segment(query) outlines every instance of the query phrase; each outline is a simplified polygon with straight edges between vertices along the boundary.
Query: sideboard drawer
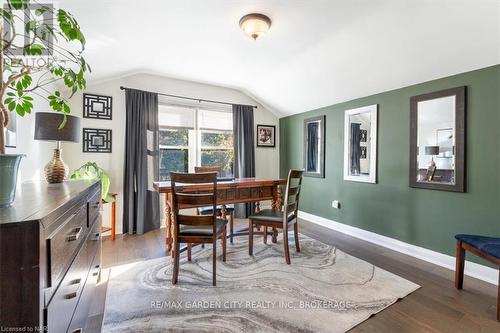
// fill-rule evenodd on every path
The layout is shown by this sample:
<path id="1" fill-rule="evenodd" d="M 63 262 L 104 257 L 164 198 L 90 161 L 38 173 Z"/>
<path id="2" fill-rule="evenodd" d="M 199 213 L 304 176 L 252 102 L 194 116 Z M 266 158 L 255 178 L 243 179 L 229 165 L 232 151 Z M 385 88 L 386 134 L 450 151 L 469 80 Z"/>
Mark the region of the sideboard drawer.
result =
<path id="1" fill-rule="evenodd" d="M 95 221 L 92 226 L 92 228 L 86 241 L 89 255 L 89 260 L 92 261 L 95 256 L 96 256 L 97 252 L 100 259 L 101 245 L 101 225 L 102 227 L 101 217 L 98 217 Z"/>
<path id="2" fill-rule="evenodd" d="M 85 243 L 81 248 L 70 269 L 69 269 L 54 295 L 45 310 L 46 312 L 46 325 L 49 332 L 66 332 L 68 328 L 75 309 L 85 284 L 89 272 L 88 255 Z"/>
<path id="3" fill-rule="evenodd" d="M 70 265 L 75 253 L 78 248 L 80 243 L 84 240 L 87 233 L 87 214 L 86 205 L 83 204 L 63 222 L 60 228 L 55 231 L 47 240 L 47 254 L 49 266 L 48 283 L 48 287 L 55 287 L 62 276 L 66 269 Z"/>
<path id="4" fill-rule="evenodd" d="M 90 225 L 100 213 L 101 205 L 101 194 L 100 190 L 91 195 L 89 198 L 87 205 L 88 205 L 88 225 L 86 226 L 90 227 Z"/>
<path id="5" fill-rule="evenodd" d="M 85 330 L 86 322 L 89 312 L 90 307 L 99 277 L 100 273 L 100 265 L 98 264 L 100 261 L 100 256 L 96 256 L 93 262 L 87 279 L 76 308 L 67 331 L 69 333 L 83 333 Z"/>

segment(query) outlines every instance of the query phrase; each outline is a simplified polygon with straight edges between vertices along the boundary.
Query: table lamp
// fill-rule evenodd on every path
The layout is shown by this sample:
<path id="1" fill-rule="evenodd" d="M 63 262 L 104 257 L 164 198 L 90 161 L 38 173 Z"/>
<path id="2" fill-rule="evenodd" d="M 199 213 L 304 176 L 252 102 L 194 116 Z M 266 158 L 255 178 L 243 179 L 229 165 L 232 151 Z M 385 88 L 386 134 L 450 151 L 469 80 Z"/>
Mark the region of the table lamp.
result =
<path id="1" fill-rule="evenodd" d="M 79 142 L 80 122 L 80 118 L 77 117 L 54 112 L 37 112 L 35 115 L 35 140 L 51 141 L 55 141 L 56 143 L 52 160 L 48 162 L 44 169 L 46 180 L 50 183 L 61 183 L 67 178 L 69 171 L 68 167 L 61 158 L 61 141 L 72 142 Z M 63 122 L 66 115 L 66 124 L 61 129 L 59 128 Z"/>

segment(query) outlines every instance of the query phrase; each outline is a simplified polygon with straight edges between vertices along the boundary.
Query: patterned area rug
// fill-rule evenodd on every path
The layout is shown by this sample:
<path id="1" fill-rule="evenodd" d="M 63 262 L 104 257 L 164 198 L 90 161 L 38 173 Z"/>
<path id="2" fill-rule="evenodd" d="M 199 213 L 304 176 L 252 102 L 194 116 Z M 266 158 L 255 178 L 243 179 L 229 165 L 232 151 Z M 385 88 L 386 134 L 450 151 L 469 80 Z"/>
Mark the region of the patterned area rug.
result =
<path id="1" fill-rule="evenodd" d="M 255 237 L 254 256 L 249 257 L 247 238 L 239 237 L 232 246 L 228 241 L 227 262 L 223 264 L 219 246 L 217 266 L 217 288 L 211 285 L 211 247 L 193 249 L 193 260 L 190 264 L 182 253 L 178 286 L 171 285 L 172 270 L 170 256 L 111 268 L 103 327 L 103 332 L 164 332 L 168 331 L 201 332 L 344 332 L 355 326 L 419 288 L 416 284 L 342 252 L 333 247 L 301 235 L 301 253 L 296 253 L 292 236 L 290 240 L 291 265 L 285 265 L 282 242 L 263 244 L 261 237 Z"/>

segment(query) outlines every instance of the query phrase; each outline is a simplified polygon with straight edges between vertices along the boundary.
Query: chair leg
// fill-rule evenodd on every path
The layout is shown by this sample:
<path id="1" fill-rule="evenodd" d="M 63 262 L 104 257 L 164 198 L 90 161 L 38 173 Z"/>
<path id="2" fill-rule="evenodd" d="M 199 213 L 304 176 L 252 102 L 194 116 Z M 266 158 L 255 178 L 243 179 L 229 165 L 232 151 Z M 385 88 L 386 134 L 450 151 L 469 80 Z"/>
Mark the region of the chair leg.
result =
<path id="1" fill-rule="evenodd" d="M 250 218 L 249 220 L 249 224 L 248 228 L 249 236 L 249 255 L 252 256 L 253 254 L 253 222 Z"/>
<path id="2" fill-rule="evenodd" d="M 463 288 L 464 270 L 465 256 L 465 251 L 462 246 L 462 241 L 458 240 L 456 246 L 456 259 L 455 280 L 455 288 L 459 290 Z"/>
<path id="3" fill-rule="evenodd" d="M 190 263 L 192 260 L 192 245 L 191 243 L 187 243 L 187 258 Z"/>
<path id="4" fill-rule="evenodd" d="M 230 243 L 233 244 L 234 225 L 234 211 L 231 211 L 230 214 Z"/>
<path id="5" fill-rule="evenodd" d="M 214 236 L 213 245 L 213 280 L 213 286 L 216 286 L 216 252 L 216 247 L 217 241 L 215 237 Z"/>
<path id="6" fill-rule="evenodd" d="M 294 224 L 294 236 L 296 251 L 299 252 L 300 252 L 299 238 L 298 235 L 298 224 L 296 221 Z"/>
<path id="7" fill-rule="evenodd" d="M 222 259 L 223 257 L 223 262 L 226 262 L 226 252 L 227 234 L 227 226 L 225 226 L 223 232 L 222 236 L 221 237 L 221 241 L 223 253 Z"/>
<path id="8" fill-rule="evenodd" d="M 264 226 L 263 231 L 264 232 L 263 236 L 263 240 L 264 244 L 267 244 L 268 228 L 267 226 Z"/>
<path id="9" fill-rule="evenodd" d="M 172 284 L 177 284 L 178 280 L 179 269 L 180 245 L 178 242 L 175 242 L 175 243 L 172 250 L 173 254 L 173 269 Z"/>
<path id="10" fill-rule="evenodd" d="M 284 228 L 283 229 L 283 239 L 284 245 L 285 259 L 287 264 L 289 265 L 291 264 L 290 259 L 289 247 L 288 236 L 288 228 L 286 227 Z"/>

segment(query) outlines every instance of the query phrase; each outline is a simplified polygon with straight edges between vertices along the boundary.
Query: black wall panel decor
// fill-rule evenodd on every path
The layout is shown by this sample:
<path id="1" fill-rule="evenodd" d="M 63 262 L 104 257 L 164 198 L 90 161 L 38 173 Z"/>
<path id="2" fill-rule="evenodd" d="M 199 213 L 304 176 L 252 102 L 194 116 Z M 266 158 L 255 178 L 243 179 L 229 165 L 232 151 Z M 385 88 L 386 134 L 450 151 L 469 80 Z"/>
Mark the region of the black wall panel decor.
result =
<path id="1" fill-rule="evenodd" d="M 83 93 L 83 117 L 86 118 L 99 119 L 112 120 L 112 97 L 110 96 L 97 95 L 93 94 Z"/>
<path id="2" fill-rule="evenodd" d="M 83 128 L 83 152 L 106 153 L 112 153 L 112 129 L 101 129 L 87 128 Z"/>

